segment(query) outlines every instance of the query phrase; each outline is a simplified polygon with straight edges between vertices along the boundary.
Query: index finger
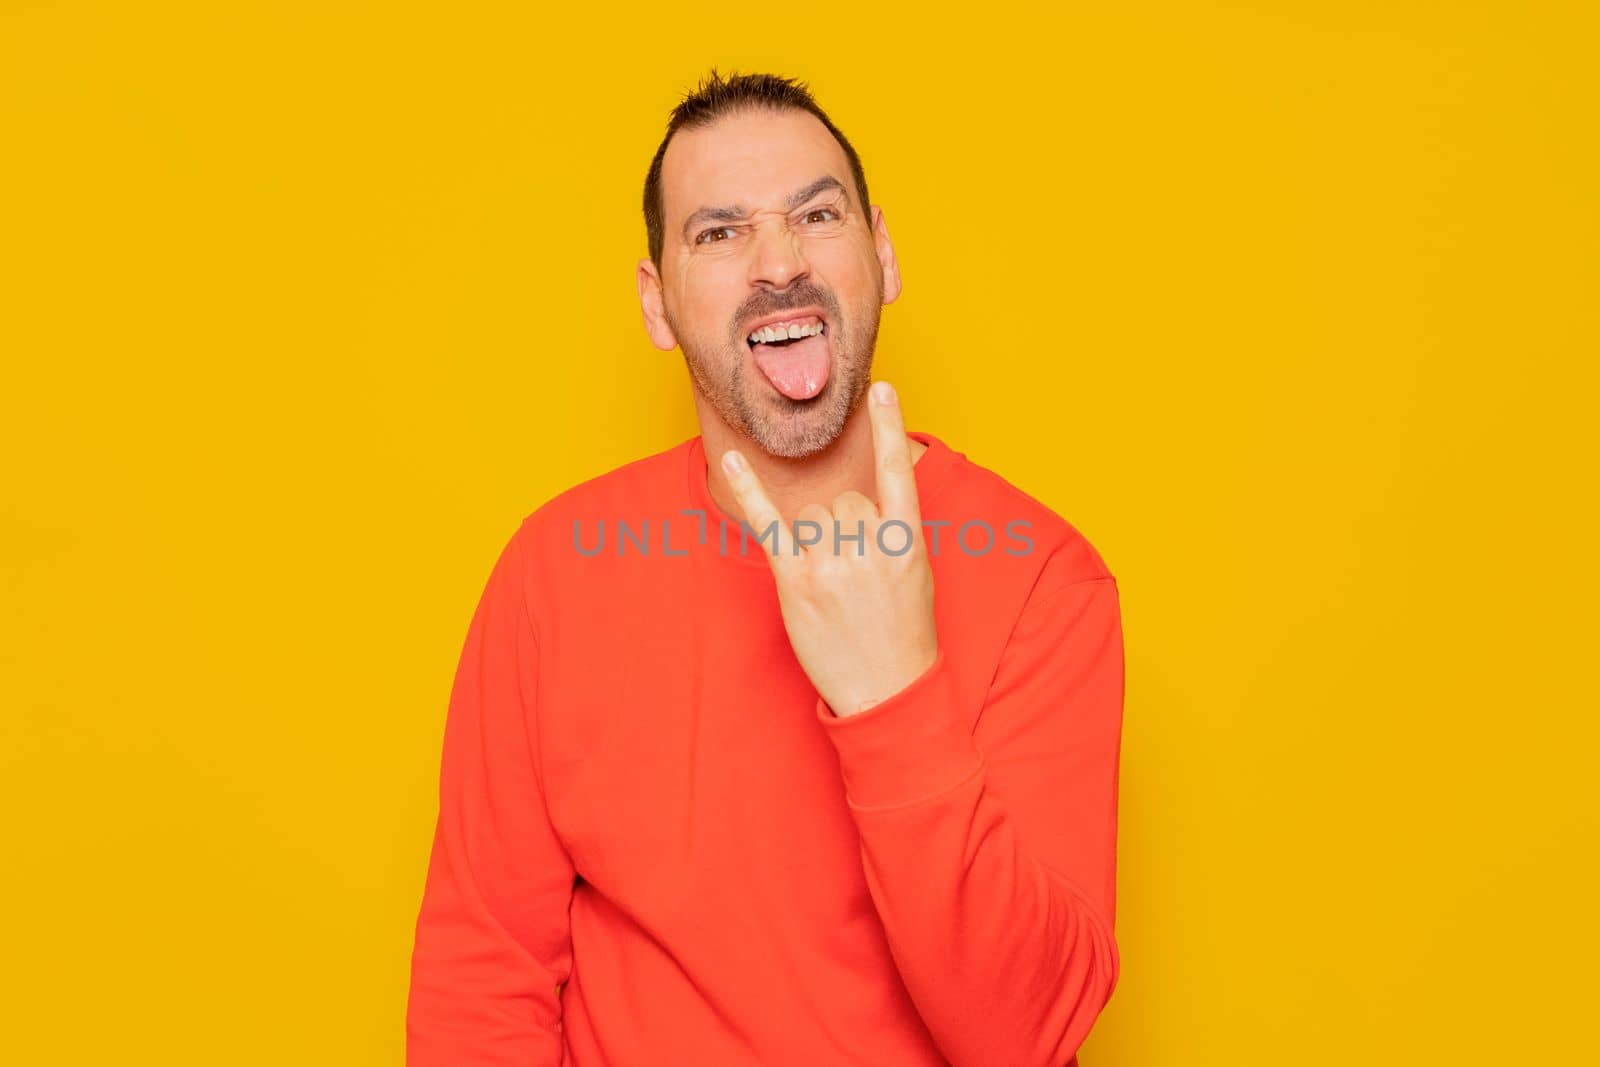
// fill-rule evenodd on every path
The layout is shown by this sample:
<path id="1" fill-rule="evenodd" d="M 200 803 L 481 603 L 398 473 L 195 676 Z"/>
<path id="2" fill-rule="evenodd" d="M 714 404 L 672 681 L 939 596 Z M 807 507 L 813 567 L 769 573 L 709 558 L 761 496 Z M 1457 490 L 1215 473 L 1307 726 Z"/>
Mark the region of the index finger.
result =
<path id="1" fill-rule="evenodd" d="M 738 450 L 729 450 L 723 454 L 722 463 L 724 472 L 748 524 L 758 539 L 775 523 L 774 550 L 761 549 L 762 553 L 771 556 L 771 563 L 775 570 L 789 562 L 793 547 L 777 508 L 770 500 L 753 469 Z"/>
<path id="2" fill-rule="evenodd" d="M 884 517 L 902 519 L 916 532 L 920 529 L 920 509 L 909 440 L 905 432 L 902 412 L 894 389 L 887 381 L 879 381 L 872 386 L 868 404 L 872 428 L 880 512 Z"/>

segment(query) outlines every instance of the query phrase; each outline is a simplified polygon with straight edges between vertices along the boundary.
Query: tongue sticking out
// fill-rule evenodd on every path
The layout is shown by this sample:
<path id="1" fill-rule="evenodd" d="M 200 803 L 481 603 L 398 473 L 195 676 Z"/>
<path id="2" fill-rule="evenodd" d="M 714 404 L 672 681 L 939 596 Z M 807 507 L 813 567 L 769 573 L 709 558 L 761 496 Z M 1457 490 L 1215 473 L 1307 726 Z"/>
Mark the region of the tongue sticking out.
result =
<path id="1" fill-rule="evenodd" d="M 829 344 L 825 333 L 777 344 L 759 343 L 753 345 L 754 358 L 757 366 L 780 393 L 794 400 L 804 400 L 816 396 L 826 384 L 829 374 Z"/>

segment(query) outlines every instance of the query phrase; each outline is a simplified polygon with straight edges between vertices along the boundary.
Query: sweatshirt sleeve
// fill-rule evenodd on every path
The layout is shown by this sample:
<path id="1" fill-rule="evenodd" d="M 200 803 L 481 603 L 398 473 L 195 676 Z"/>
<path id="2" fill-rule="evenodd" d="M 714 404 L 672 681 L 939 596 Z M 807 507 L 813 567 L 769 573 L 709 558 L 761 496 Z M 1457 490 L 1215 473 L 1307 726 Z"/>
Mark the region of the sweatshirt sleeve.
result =
<path id="1" fill-rule="evenodd" d="M 865 876 L 901 976 L 933 1038 L 954 1067 L 1058 1067 L 1071 1061 L 1117 984 L 1120 962 L 1113 933 L 1117 792 L 1124 685 L 1122 632 L 1115 580 L 1108 575 L 1033 593 L 1019 618 L 976 717 L 959 696 L 943 648 L 930 668 L 905 689 L 858 715 L 838 719 L 820 699 L 816 711 L 839 756 L 847 800 L 859 832 Z"/>
<path id="2" fill-rule="evenodd" d="M 536 635 L 527 609 L 522 537 L 514 535 L 497 560 L 471 622 L 452 687 L 443 737 L 438 814 L 415 934 L 406 1021 L 407 1067 L 559 1067 L 562 1057 L 560 986 L 572 967 L 568 914 L 575 869 L 548 821 L 539 762 L 537 720 L 533 703 L 537 665 Z"/>

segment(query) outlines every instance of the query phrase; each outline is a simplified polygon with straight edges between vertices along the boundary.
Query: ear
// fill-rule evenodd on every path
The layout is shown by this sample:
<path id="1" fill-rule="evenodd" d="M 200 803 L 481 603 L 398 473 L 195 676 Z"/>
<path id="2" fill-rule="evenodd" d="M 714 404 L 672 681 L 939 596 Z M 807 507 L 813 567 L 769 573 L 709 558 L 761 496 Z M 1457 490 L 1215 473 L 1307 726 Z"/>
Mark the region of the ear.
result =
<path id="1" fill-rule="evenodd" d="M 646 330 L 653 344 L 660 350 L 670 351 L 677 347 L 677 338 L 667 319 L 664 306 L 664 296 L 659 274 L 652 260 L 646 258 L 639 261 L 637 271 L 637 282 L 640 302 Z"/>
<path id="2" fill-rule="evenodd" d="M 900 293 L 902 285 L 894 248 L 886 226 L 881 206 L 874 205 L 872 209 L 872 224 L 875 249 L 883 274 L 883 294 L 882 303 L 887 304 L 892 303 Z"/>

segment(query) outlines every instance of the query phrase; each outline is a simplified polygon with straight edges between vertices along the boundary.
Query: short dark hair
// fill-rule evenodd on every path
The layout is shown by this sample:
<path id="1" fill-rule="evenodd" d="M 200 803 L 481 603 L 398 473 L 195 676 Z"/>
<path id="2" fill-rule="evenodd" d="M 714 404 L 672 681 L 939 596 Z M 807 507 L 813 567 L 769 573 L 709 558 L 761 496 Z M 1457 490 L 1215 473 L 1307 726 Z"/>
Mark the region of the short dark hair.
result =
<path id="1" fill-rule="evenodd" d="M 741 74 L 734 72 L 724 77 L 713 68 L 708 76 L 673 109 L 663 138 L 652 160 L 644 186 L 643 204 L 650 258 L 659 267 L 664 246 L 664 227 L 661 182 L 662 164 L 669 142 L 680 129 L 692 129 L 710 126 L 721 117 L 738 111 L 764 107 L 774 111 L 789 110 L 805 111 L 816 117 L 836 140 L 846 155 L 863 210 L 870 211 L 870 201 L 864 171 L 858 154 L 843 133 L 836 127 L 817 103 L 804 82 L 771 74 Z"/>

